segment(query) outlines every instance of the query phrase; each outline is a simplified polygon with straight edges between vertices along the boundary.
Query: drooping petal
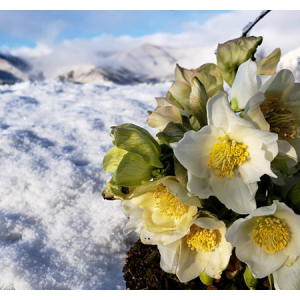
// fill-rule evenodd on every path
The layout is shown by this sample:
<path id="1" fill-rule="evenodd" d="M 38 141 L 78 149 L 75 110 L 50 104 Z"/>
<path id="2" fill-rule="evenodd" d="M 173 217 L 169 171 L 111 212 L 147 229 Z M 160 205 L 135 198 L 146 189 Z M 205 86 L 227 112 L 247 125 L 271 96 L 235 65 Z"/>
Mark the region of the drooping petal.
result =
<path id="1" fill-rule="evenodd" d="M 232 86 L 231 93 L 231 100 L 232 108 L 234 105 L 234 110 L 238 111 L 244 109 L 246 105 L 249 100 L 258 90 L 257 68 L 256 63 L 249 59 L 249 60 L 240 65 L 237 72 L 235 79 Z"/>
<path id="2" fill-rule="evenodd" d="M 127 235 L 133 231 L 134 231 L 141 227 L 143 222 L 142 213 L 143 215 L 143 209 L 133 203 L 129 200 L 126 200 L 122 201 L 122 203 L 123 211 L 125 215 L 125 216 L 129 217 L 129 220 L 125 226 L 123 230 L 124 234 Z"/>
<path id="3" fill-rule="evenodd" d="M 224 131 L 220 128 L 208 125 L 204 127 L 198 132 L 190 131 L 186 132 L 183 137 L 179 142 L 175 143 L 171 143 L 171 147 L 173 147 L 175 156 L 179 161 L 189 172 L 198 177 L 203 178 L 208 177 L 210 173 L 210 170 L 207 166 L 209 158 L 209 154 L 212 150 L 214 145 L 218 142 L 218 137 L 225 135 Z"/>
<path id="4" fill-rule="evenodd" d="M 298 157 L 295 148 L 291 146 L 291 145 L 289 142 L 281 140 L 278 140 L 278 156 L 281 157 L 286 160 L 287 166 L 289 168 L 294 167 L 298 162 Z"/>
<path id="5" fill-rule="evenodd" d="M 253 193 L 253 189 L 249 189 L 248 185 L 244 183 L 244 182 L 239 172 L 235 171 L 232 178 L 225 177 L 221 179 L 213 176 L 210 179 L 210 183 L 215 195 L 227 208 L 232 210 L 240 214 L 248 214 L 254 211 L 256 207 L 255 197 L 255 193 Z M 258 188 L 257 186 L 255 192 Z"/>
<path id="6" fill-rule="evenodd" d="M 278 290 L 300 290 L 300 257 L 299 255 L 295 262 L 290 265 L 284 264 L 283 266 L 273 273 L 274 283 L 275 289 Z"/>

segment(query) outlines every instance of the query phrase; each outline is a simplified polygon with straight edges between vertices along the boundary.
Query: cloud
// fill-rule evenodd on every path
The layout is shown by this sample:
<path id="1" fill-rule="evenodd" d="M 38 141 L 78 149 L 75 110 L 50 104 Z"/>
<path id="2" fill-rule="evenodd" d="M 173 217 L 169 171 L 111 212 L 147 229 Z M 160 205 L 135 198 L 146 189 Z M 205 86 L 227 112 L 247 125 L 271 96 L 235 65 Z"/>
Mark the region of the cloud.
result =
<path id="1" fill-rule="evenodd" d="M 54 28 L 50 27 L 49 32 L 52 33 L 52 38 L 46 39 L 40 39 L 36 47 L 32 49 L 25 47 L 11 50 L 12 54 L 26 57 L 46 71 L 47 76 L 52 77 L 61 72 L 67 71 L 75 65 L 84 64 L 88 64 L 105 65 L 106 61 L 112 62 L 107 59 L 108 54 L 123 52 L 128 51 L 145 43 L 148 43 L 170 49 L 172 50 L 179 63 L 188 68 L 196 67 L 208 61 L 215 62 L 214 52 L 218 44 L 240 36 L 243 28 L 248 22 L 252 21 L 259 15 L 260 11 L 235 11 L 220 14 L 209 19 L 202 25 L 194 21 L 178 25 L 182 28 L 181 32 L 177 34 L 165 33 L 161 32 L 153 34 L 136 37 L 125 35 L 119 37 L 115 37 L 111 35 L 102 35 L 88 39 L 79 39 L 67 40 L 55 44 L 51 43 L 59 33 L 62 27 L 68 25 L 63 22 L 58 22 Z M 275 48 L 280 47 L 283 54 L 300 46 L 299 36 L 300 24 L 298 21 L 300 16 L 300 11 L 272 11 L 252 29 L 251 35 L 263 35 L 264 41 L 260 49 L 266 53 L 270 53 Z"/>

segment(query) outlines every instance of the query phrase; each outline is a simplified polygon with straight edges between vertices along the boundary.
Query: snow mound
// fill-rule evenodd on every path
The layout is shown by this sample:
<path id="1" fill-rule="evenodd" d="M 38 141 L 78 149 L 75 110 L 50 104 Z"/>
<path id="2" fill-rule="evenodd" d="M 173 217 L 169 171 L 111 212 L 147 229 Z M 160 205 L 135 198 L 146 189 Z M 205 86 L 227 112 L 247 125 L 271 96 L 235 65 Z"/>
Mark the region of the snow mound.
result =
<path id="1" fill-rule="evenodd" d="M 156 106 L 155 96 L 164 96 L 171 83 L 152 85 L 120 86 L 112 84 L 78 84 L 49 81 L 37 83 L 24 82 L 10 86 L 0 86 L 0 125 L 1 129 L 0 144 L 0 289 L 125 289 L 122 271 L 125 255 L 136 236 L 127 237 L 123 236 L 123 227 L 126 220 L 119 201 L 104 201 L 101 195 L 102 189 L 111 176 L 102 170 L 102 159 L 112 145 L 109 134 L 111 126 L 129 122 L 142 126 L 154 133 L 146 124 L 147 112 Z"/>

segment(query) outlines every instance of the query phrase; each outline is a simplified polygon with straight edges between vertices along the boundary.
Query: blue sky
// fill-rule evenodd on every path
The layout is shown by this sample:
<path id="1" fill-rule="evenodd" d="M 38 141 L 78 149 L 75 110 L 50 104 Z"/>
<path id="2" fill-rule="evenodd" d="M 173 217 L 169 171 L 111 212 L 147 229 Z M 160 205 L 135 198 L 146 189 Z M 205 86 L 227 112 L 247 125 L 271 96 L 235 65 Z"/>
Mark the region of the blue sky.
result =
<path id="1" fill-rule="evenodd" d="M 157 32 L 163 32 L 173 34 L 177 34 L 183 31 L 183 24 L 196 22 L 200 25 L 204 24 L 207 20 L 222 13 L 228 13 L 229 11 L 210 10 L 198 11 L 151 11 L 146 11 L 0 11 L 0 46 L 5 46 L 9 48 L 15 48 L 25 46 L 31 48 L 35 46 L 38 41 L 43 40 L 53 43 L 58 43 L 64 40 L 69 40 L 81 38 L 88 39 L 104 34 L 116 36 L 128 35 L 134 37 L 138 37 L 153 34 Z"/>

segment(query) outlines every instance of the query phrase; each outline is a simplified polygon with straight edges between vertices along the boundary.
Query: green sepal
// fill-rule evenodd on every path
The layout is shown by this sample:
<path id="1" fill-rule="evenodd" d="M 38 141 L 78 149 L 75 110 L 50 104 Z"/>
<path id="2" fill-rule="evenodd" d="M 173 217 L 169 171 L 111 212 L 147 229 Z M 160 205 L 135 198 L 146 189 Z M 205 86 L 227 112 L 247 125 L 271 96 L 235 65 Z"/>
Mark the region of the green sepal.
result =
<path id="1" fill-rule="evenodd" d="M 206 107 L 208 99 L 204 86 L 199 80 L 196 76 L 192 80 L 191 86 L 192 88 L 189 101 L 191 109 L 191 111 L 193 115 L 198 121 L 200 125 L 200 127 L 207 125 L 207 116 Z"/>
<path id="2" fill-rule="evenodd" d="M 202 272 L 199 277 L 201 281 L 204 285 L 208 286 L 212 285 L 213 281 L 214 283 L 214 278 L 212 278 L 204 272 Z"/>
<path id="3" fill-rule="evenodd" d="M 114 182 L 114 175 L 110 182 L 106 185 L 102 192 L 102 197 L 107 200 L 127 200 L 133 192 L 135 188 L 134 187 L 116 186 Z"/>
<path id="4" fill-rule="evenodd" d="M 139 154 L 143 158 L 146 163 L 150 165 L 158 168 L 162 168 L 163 166 L 159 159 L 160 155 L 160 149 L 159 145 L 151 135 L 148 131 L 136 125 L 132 124 L 123 124 L 123 125 L 112 127 L 112 132 L 114 136 L 115 146 L 121 149 L 127 150 L 127 151 L 132 153 Z"/>
<path id="5" fill-rule="evenodd" d="M 103 168 L 106 172 L 110 173 L 114 173 L 123 157 L 127 152 L 126 150 L 120 149 L 114 146 L 108 151 L 104 157 L 103 162 Z"/>
<path id="6" fill-rule="evenodd" d="M 262 37 L 257 37 L 252 36 L 248 37 L 243 37 L 228 41 L 223 44 L 219 44 L 217 50 L 217 64 L 221 71 L 223 77 L 230 87 L 232 85 L 234 80 L 238 69 L 241 64 L 249 59 L 254 59 L 254 55 L 256 51 L 258 46 L 262 43 Z"/>
<path id="7" fill-rule="evenodd" d="M 119 164 L 117 169 L 115 172 L 115 184 L 118 186 L 125 186 L 129 187 L 141 185 L 144 181 L 149 181 L 151 178 L 151 173 L 155 168 L 146 162 L 141 155 L 131 152 L 129 152 L 123 156 L 123 158 Z"/>
<path id="8" fill-rule="evenodd" d="M 257 62 L 257 75 L 274 75 L 276 72 L 277 66 L 280 60 L 281 55 L 281 51 L 280 48 L 276 48 L 271 54 L 264 58 L 258 61 Z"/>
<path id="9" fill-rule="evenodd" d="M 175 175 L 178 180 L 178 181 L 182 186 L 186 188 L 188 180 L 188 177 L 187 170 L 178 160 L 174 154 L 174 163 Z"/>
<path id="10" fill-rule="evenodd" d="M 161 141 L 169 146 L 171 142 L 172 143 L 177 142 L 181 140 L 183 138 L 185 131 L 184 127 L 180 124 L 172 122 L 170 122 L 162 132 L 160 132 L 156 135 Z"/>
<path id="11" fill-rule="evenodd" d="M 255 290 L 256 286 L 258 282 L 259 281 L 255 278 L 253 276 L 248 266 L 247 265 L 244 273 L 243 276 L 245 282 L 247 286 L 250 290 Z"/>

